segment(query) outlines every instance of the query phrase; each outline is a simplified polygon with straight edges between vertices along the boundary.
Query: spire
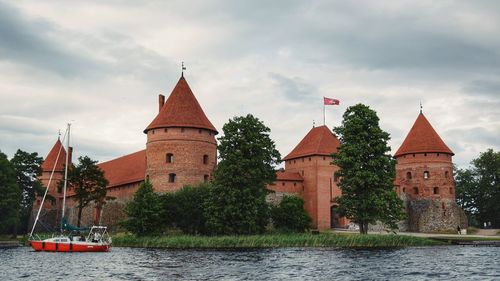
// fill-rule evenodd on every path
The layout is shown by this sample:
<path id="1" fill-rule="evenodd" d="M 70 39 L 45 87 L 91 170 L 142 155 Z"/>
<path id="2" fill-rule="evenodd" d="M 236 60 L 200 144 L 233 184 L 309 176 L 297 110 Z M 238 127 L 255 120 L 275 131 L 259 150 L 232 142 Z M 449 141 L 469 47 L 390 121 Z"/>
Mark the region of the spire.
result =
<path id="1" fill-rule="evenodd" d="M 308 133 L 292 151 L 283 159 L 284 161 L 296 158 L 315 155 L 321 155 L 328 156 L 337 151 L 337 147 L 340 147 L 340 142 L 334 134 L 329 130 L 327 126 L 320 126 L 318 127 L 313 127 Z"/>
<path id="2" fill-rule="evenodd" d="M 454 154 L 444 142 L 426 118 L 423 113 L 420 113 L 405 139 L 400 147 L 395 154 L 395 158 L 406 154 L 419 153 L 444 153 L 454 155 Z"/>
<path id="3" fill-rule="evenodd" d="M 163 106 L 161 108 L 158 114 L 144 131 L 144 133 L 152 129 L 158 128 L 179 127 L 187 127 L 205 129 L 210 130 L 217 134 L 218 132 L 206 116 L 204 112 L 190 88 L 185 78 L 181 77 Z"/>
<path id="4" fill-rule="evenodd" d="M 44 161 L 41 167 L 43 171 L 50 171 L 54 168 L 54 164 L 56 164 L 55 167 L 55 171 L 63 171 L 64 169 L 64 165 L 66 157 L 66 151 L 63 146 L 61 142 L 59 136 L 57 140 L 57 141 L 49 152 Z M 59 158 L 57 158 L 58 154 L 59 152 Z M 57 165 L 56 162 L 56 158 L 57 160 Z M 60 154 L 59 150 L 61 150 Z"/>

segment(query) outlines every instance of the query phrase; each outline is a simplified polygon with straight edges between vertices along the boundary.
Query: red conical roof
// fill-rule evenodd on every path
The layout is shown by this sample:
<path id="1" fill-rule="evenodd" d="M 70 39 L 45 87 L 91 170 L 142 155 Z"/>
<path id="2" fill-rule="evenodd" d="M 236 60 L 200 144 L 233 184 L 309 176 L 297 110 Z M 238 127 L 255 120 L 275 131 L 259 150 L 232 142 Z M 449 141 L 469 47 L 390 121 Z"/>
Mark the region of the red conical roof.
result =
<path id="1" fill-rule="evenodd" d="M 406 154 L 419 153 L 445 153 L 453 155 L 455 154 L 448 147 L 440 137 L 426 118 L 422 113 L 420 113 L 411 129 L 405 139 L 400 148 L 396 151 L 395 157 L 401 156 Z"/>
<path id="2" fill-rule="evenodd" d="M 158 114 L 148 127 L 144 130 L 144 134 L 149 130 L 157 128 L 176 127 L 188 127 L 206 129 L 210 130 L 216 133 L 219 133 L 208 119 L 205 114 L 190 88 L 184 77 L 181 77 L 170 95 Z"/>
<path id="3" fill-rule="evenodd" d="M 283 159 L 284 161 L 295 158 L 314 155 L 323 155 L 328 156 L 337 151 L 337 149 L 340 145 L 340 142 L 334 134 L 325 126 L 319 126 L 311 129 L 308 133 L 294 149 Z"/>
<path id="4" fill-rule="evenodd" d="M 64 166 L 66 158 L 66 151 L 63 146 L 59 138 L 58 138 L 52 149 L 50 151 L 44 161 L 41 167 L 43 171 L 52 171 L 54 168 L 54 164 L 56 163 L 56 159 L 57 159 L 57 163 L 55 167 L 55 171 L 62 171 L 64 168 Z M 59 158 L 58 156 L 57 158 L 58 154 L 59 153 Z M 59 152 L 61 149 L 60 154 Z"/>

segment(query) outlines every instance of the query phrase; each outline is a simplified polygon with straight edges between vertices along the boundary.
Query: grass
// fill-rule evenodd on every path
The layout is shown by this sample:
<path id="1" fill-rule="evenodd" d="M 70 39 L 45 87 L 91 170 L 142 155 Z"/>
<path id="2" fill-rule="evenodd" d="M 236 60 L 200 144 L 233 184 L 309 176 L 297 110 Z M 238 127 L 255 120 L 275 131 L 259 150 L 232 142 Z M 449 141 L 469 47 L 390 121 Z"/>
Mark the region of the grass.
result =
<path id="1" fill-rule="evenodd" d="M 402 235 L 370 235 L 348 234 L 322 233 L 318 235 L 307 234 L 272 234 L 256 235 L 234 236 L 200 236 L 182 235 L 139 237 L 131 235 L 119 235 L 113 237 L 113 246 L 155 248 L 168 248 L 175 249 L 198 248 L 222 249 L 241 248 L 265 248 L 288 247 L 328 247 L 351 248 L 385 248 L 415 246 L 424 246 L 443 245 L 444 242 L 418 237 Z"/>
<path id="2" fill-rule="evenodd" d="M 479 229 L 475 227 L 471 227 L 473 226 L 467 228 L 467 233 L 468 235 L 472 235 L 477 233 Z"/>

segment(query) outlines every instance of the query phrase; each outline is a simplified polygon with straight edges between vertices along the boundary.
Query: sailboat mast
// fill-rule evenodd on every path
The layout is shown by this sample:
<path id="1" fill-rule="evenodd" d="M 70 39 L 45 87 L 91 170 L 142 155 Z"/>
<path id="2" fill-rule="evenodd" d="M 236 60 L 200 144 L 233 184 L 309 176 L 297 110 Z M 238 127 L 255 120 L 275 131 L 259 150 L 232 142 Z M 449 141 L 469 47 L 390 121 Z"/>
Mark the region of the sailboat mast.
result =
<path id="1" fill-rule="evenodd" d="M 70 146 L 69 148 L 70 138 L 70 128 L 71 124 L 69 123 L 68 122 L 67 127 L 66 151 L 65 170 L 64 182 L 63 193 L 63 201 L 62 212 L 61 221 L 65 216 L 65 206 L 66 199 L 67 179 L 69 162 Z M 61 232 L 62 230 L 62 223 L 61 225 Z"/>

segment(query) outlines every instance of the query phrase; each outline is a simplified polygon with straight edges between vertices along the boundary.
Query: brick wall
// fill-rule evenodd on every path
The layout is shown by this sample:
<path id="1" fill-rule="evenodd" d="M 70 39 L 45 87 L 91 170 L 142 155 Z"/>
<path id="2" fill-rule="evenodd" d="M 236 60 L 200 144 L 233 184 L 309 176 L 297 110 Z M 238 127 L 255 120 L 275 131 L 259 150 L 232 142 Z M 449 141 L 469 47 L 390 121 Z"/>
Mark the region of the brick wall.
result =
<path id="1" fill-rule="evenodd" d="M 213 132 L 205 129 L 187 128 L 162 128 L 148 131 L 147 136 L 146 154 L 147 160 L 146 173 L 153 185 L 155 191 L 159 192 L 174 191 L 180 189 L 183 185 L 203 183 L 206 178 L 211 179 L 216 165 L 217 156 L 216 143 L 215 137 Z M 173 154 L 173 161 L 167 164 L 167 154 Z M 175 174 L 175 182 L 169 182 L 169 174 Z M 207 158 L 204 164 L 204 154 Z"/>

